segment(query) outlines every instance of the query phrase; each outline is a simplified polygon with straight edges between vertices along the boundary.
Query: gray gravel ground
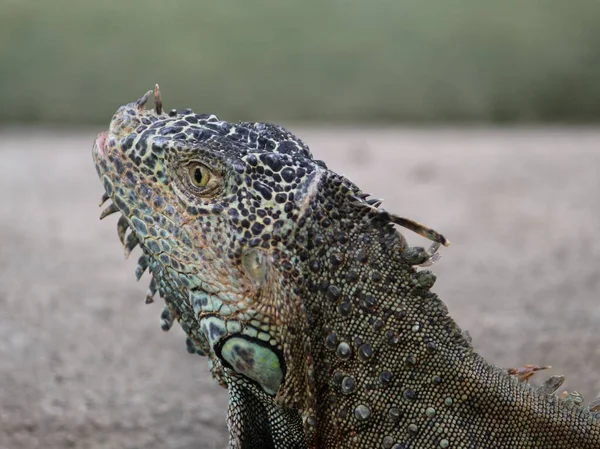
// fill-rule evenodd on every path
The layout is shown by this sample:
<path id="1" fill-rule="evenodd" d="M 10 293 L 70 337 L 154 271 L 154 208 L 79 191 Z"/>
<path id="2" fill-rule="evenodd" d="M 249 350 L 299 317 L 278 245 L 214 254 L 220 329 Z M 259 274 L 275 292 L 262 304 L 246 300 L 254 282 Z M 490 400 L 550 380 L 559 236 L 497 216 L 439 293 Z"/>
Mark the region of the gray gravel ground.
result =
<path id="1" fill-rule="evenodd" d="M 147 278 L 136 284 L 133 274 L 136 257 L 124 262 L 115 229 L 115 216 L 99 223 L 97 204 L 102 191 L 91 161 L 91 146 L 97 130 L 75 134 L 22 129 L 0 131 L 0 439 L 1 449 L 104 448 L 185 449 L 226 447 L 226 392 L 212 381 L 203 358 L 186 354 L 183 333 L 177 328 L 165 334 L 159 328 L 160 303 L 143 305 Z M 345 174 L 366 190 L 385 199 L 384 208 L 425 223 L 444 233 L 453 242 L 434 269 L 439 278 L 435 287 L 460 325 L 472 333 L 476 349 L 493 363 L 506 367 L 530 363 L 554 365 L 552 372 L 568 375 L 567 386 L 590 398 L 600 391 L 600 242 L 597 238 L 600 224 L 600 131 L 591 129 L 439 129 L 358 130 L 354 129 L 298 129 L 318 157 L 326 160 L 332 169 Z M 411 242 L 423 243 L 411 235 Z"/>

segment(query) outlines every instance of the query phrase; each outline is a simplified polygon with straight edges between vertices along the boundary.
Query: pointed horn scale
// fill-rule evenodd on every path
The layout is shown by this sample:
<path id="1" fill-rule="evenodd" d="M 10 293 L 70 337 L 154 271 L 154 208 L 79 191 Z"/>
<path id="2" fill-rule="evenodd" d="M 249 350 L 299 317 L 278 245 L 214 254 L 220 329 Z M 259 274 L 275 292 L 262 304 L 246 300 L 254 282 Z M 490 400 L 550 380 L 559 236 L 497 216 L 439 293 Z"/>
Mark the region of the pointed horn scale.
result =
<path id="1" fill-rule="evenodd" d="M 537 391 L 546 394 L 554 394 L 561 387 L 565 380 L 565 376 L 559 375 L 554 375 L 547 379 L 542 384 L 537 387 Z"/>
<path id="2" fill-rule="evenodd" d="M 383 209 L 377 208 L 381 205 L 382 200 L 376 198 L 366 199 L 366 194 L 360 194 L 357 196 L 351 195 L 350 198 L 353 202 L 352 204 L 366 212 L 372 219 L 389 223 L 393 223 L 410 230 L 429 240 L 440 244 L 446 247 L 450 245 L 450 241 L 441 234 L 434 230 L 418 222 L 389 213 Z"/>
<path id="3" fill-rule="evenodd" d="M 124 254 L 126 259 L 127 259 L 133 250 L 139 243 L 139 241 L 137 235 L 133 232 L 131 232 L 127 237 L 124 247 Z"/>
<path id="4" fill-rule="evenodd" d="M 370 198 L 372 199 L 367 199 L 366 202 L 371 206 L 377 208 L 382 204 L 383 200 L 376 198 Z"/>
<path id="5" fill-rule="evenodd" d="M 599 395 L 590 403 L 589 408 L 590 411 L 595 413 L 600 412 L 600 395 Z"/>
<path id="6" fill-rule="evenodd" d="M 101 198 L 101 200 L 99 204 L 99 208 L 100 207 L 110 198 L 108 194 L 106 193 L 104 193 Z"/>
<path id="7" fill-rule="evenodd" d="M 154 302 L 154 297 L 157 291 L 157 287 L 156 282 L 154 277 L 153 276 L 150 282 L 146 293 L 145 300 L 145 304 L 150 304 Z"/>
<path id="8" fill-rule="evenodd" d="M 149 268 L 150 264 L 150 259 L 147 255 L 143 255 L 139 257 L 136 268 L 135 273 L 135 274 L 137 281 L 139 281 L 146 270 Z"/>
<path id="9" fill-rule="evenodd" d="M 147 91 L 142 97 L 136 101 L 136 104 L 140 110 L 144 109 L 145 106 L 147 102 L 151 95 L 153 95 L 153 91 Z"/>
<path id="10" fill-rule="evenodd" d="M 450 241 L 446 239 L 443 235 L 432 229 L 426 226 L 412 220 L 394 215 L 389 213 L 390 220 L 391 222 L 410 230 L 430 240 L 441 244 L 446 247 L 450 245 Z"/>
<path id="11" fill-rule="evenodd" d="M 118 207 L 113 203 L 111 203 L 107 208 L 102 211 L 99 218 L 101 220 L 110 215 L 119 211 Z"/>
<path id="12" fill-rule="evenodd" d="M 158 115 L 162 114 L 163 109 L 161 108 L 163 107 L 162 102 L 159 86 L 158 84 L 155 84 L 153 93 L 154 95 L 154 107 L 155 111 Z"/>
<path id="13" fill-rule="evenodd" d="M 125 216 L 123 215 L 122 214 L 118 221 L 117 226 L 117 230 L 120 242 L 124 245 L 125 245 L 125 241 L 126 233 L 127 229 L 129 229 L 129 223 Z"/>

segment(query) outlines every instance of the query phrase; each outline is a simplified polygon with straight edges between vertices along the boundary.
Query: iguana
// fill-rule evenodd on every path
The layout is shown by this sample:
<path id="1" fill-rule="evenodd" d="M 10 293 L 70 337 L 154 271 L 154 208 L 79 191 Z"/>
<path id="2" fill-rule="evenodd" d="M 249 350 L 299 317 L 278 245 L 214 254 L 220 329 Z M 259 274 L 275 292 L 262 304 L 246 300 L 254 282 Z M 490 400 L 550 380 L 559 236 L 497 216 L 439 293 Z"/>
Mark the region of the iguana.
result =
<path id="1" fill-rule="evenodd" d="M 101 201 L 113 200 L 100 216 L 121 213 L 116 227 L 127 256 L 138 244 L 143 250 L 136 272 L 138 280 L 147 269 L 151 274 L 147 302 L 158 292 L 166 303 L 160 322 L 165 331 L 177 320 L 187 335 L 188 351 L 207 356 L 213 377 L 229 392 L 228 424 L 231 448 L 380 448 L 389 449 L 442 448 L 600 448 L 600 404 L 596 401 L 584 409 L 578 394 L 555 394 L 565 378 L 555 375 L 536 389 L 524 381 L 540 367 L 529 366 L 510 372 L 490 365 L 474 351 L 470 339 L 449 316 L 446 306 L 431 290 L 436 278 L 430 271 L 420 269 L 436 260 L 439 247 L 449 242 L 432 229 L 381 209 L 381 201 L 363 192 L 347 178 L 329 170 L 324 162 L 314 159 L 307 145 L 281 126 L 263 123 L 227 123 L 210 114 L 197 114 L 190 110 L 164 112 L 158 86 L 154 88 L 154 109 L 144 107 L 153 92 L 116 110 L 108 131 L 99 134 L 93 147 L 93 159 L 105 192 Z M 407 228 L 433 241 L 432 248 L 410 247 L 396 225 Z"/>

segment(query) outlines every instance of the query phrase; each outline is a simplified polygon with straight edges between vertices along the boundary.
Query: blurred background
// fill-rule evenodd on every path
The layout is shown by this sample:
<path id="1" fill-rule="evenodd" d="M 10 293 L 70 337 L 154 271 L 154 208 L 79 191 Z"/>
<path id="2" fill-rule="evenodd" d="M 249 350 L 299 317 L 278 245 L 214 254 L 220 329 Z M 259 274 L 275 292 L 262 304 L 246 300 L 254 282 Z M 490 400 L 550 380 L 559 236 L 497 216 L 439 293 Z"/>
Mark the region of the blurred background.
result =
<path id="1" fill-rule="evenodd" d="M 382 123 L 437 121 L 470 122 L 590 122 L 600 118 L 600 3 L 592 0 L 508 0 L 502 2 L 389 0 L 370 2 L 354 0 L 255 1 L 225 0 L 217 2 L 182 0 L 169 2 L 154 0 L 54 1 L 0 0 L 0 120 L 4 123 L 105 123 L 117 106 L 159 81 L 167 102 L 213 111 L 232 119 L 291 120 L 342 123 Z"/>
<path id="2" fill-rule="evenodd" d="M 580 391 L 590 401 L 600 390 L 599 300 L 600 146 L 600 2 L 593 0 L 416 1 L 402 0 L 205 1 L 109 0 L 0 0 L 0 403 L 0 449 L 63 448 L 190 449 L 227 447 L 226 392 L 212 381 L 204 359 L 186 354 L 183 333 L 175 326 L 167 335 L 159 330 L 160 300 L 149 306 L 143 304 L 148 278 L 136 284 L 133 273 L 137 253 L 125 262 L 115 231 L 116 216 L 98 222 L 101 188 L 90 157 L 95 135 L 107 127 L 113 111 L 160 83 L 166 109 L 188 107 L 232 121 L 271 121 L 285 124 L 309 144 L 315 156 L 386 202 L 384 208 L 430 225 L 453 241 L 433 269 L 438 278 L 435 288 L 460 326 L 470 331 L 476 350 L 493 363 L 507 368 L 527 364 L 553 365 L 553 369 L 533 378 L 534 384 L 554 373 L 567 375 L 566 389 Z M 404 230 L 411 244 L 427 244 Z"/>

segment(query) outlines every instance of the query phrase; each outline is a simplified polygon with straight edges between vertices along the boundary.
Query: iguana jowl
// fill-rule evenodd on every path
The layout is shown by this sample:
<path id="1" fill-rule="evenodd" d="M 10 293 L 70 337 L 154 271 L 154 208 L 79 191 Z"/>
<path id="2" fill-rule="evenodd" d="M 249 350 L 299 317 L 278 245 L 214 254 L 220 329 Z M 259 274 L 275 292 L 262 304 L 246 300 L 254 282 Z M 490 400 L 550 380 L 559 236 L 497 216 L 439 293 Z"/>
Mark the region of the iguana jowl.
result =
<path id="1" fill-rule="evenodd" d="M 389 213 L 346 178 L 329 170 L 323 162 L 314 159 L 305 143 L 280 126 L 260 123 L 230 123 L 188 110 L 163 113 L 158 87 L 154 90 L 155 109 L 144 108 L 152 92 L 118 110 L 111 120 L 109 131 L 99 134 L 93 149 L 94 162 L 106 193 L 102 200 L 113 200 L 102 216 L 119 211 L 118 233 L 127 255 L 139 244 L 144 254 L 138 263 L 137 278 L 148 268 L 152 275 L 147 301 L 158 292 L 167 302 L 161 318 L 166 331 L 176 319 L 188 335 L 188 351 L 208 356 L 214 378 L 230 391 L 228 422 L 231 448 L 559 448 L 600 448 L 599 404 L 583 408 L 576 393 L 562 398 L 554 394 L 564 379 L 555 376 L 536 390 L 521 380 L 537 368 L 528 368 L 515 374 L 490 365 L 474 352 L 470 342 L 447 313 L 446 307 L 430 289 L 436 276 L 414 267 L 431 263 L 439 245 L 448 243 L 443 236 L 421 225 Z M 409 247 L 395 225 L 402 225 L 436 242 L 428 249 Z"/>

